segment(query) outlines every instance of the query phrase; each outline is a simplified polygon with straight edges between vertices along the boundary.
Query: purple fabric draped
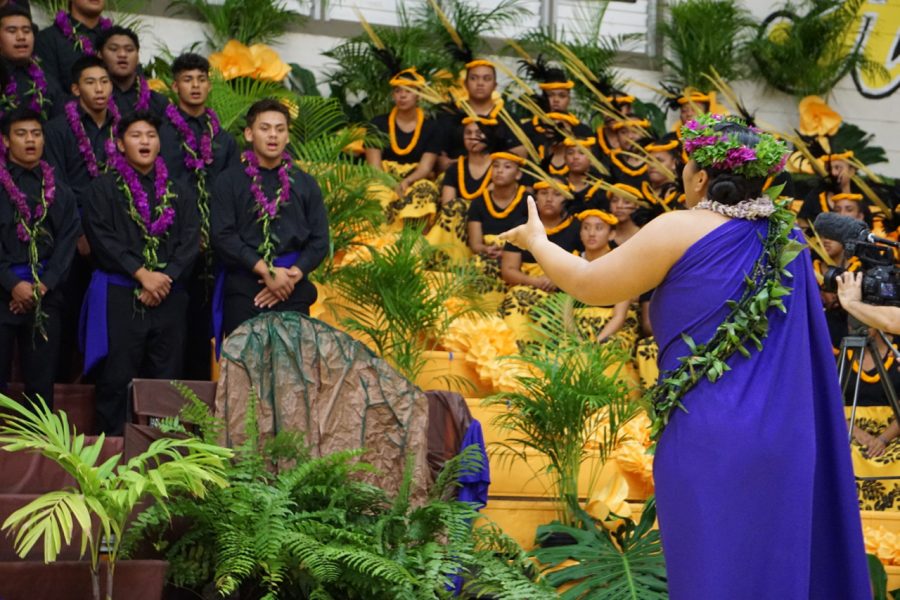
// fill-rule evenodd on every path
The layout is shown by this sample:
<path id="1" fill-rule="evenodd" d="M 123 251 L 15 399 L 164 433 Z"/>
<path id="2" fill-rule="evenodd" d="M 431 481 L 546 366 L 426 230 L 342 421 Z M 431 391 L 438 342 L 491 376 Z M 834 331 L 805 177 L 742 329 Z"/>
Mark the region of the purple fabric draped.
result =
<path id="1" fill-rule="evenodd" d="M 107 308 L 108 286 L 113 285 L 124 287 L 137 288 L 139 283 L 131 277 L 121 274 L 105 272 L 97 269 L 93 273 L 82 304 L 79 322 L 79 347 L 84 356 L 84 372 L 88 373 L 103 359 L 107 356 L 109 341 L 108 335 Z"/>
<path id="2" fill-rule="evenodd" d="M 22 281 L 33 283 L 31 265 L 26 263 L 20 263 L 11 265 L 11 271 Z M 43 274 L 44 268 L 44 263 L 38 263 L 38 274 L 39 278 Z"/>
<path id="3" fill-rule="evenodd" d="M 791 263 L 793 293 L 786 298 L 787 315 L 776 311 L 769 314 L 770 331 L 762 351 L 752 350 L 749 359 L 737 354 L 727 361 L 731 369 L 715 384 L 704 379 L 683 397 L 687 412 L 676 409 L 658 444 L 654 468 L 659 520 L 672 600 L 726 599 L 815 599 L 868 600 L 872 598 L 837 372 L 807 249 Z M 690 354 L 681 332 L 699 343 L 708 341 L 728 313 L 727 300 L 740 298 L 745 279 L 761 252 L 768 222 L 735 219 L 722 225 L 692 245 L 670 271 L 651 299 L 650 314 L 659 348 L 660 372 L 679 366 L 678 358 Z"/>
<path id="4" fill-rule="evenodd" d="M 472 445 L 477 445 L 482 463 L 478 469 L 472 469 L 464 470 L 459 477 L 460 487 L 458 495 L 459 501 L 472 503 L 478 511 L 486 505 L 488 496 L 488 490 L 490 483 L 490 468 L 481 425 L 478 420 L 472 419 L 460 446 L 460 451 Z"/>
<path id="5" fill-rule="evenodd" d="M 227 270 L 221 266 L 217 272 L 213 291 L 211 313 L 212 311 L 212 325 L 215 342 L 216 359 L 220 358 L 221 351 L 224 334 L 223 328 L 224 318 L 225 286 L 225 282 L 227 275 Z M 295 264 L 299 258 L 299 252 L 290 252 L 276 257 L 273 261 L 273 266 L 283 268 L 289 268 Z"/>

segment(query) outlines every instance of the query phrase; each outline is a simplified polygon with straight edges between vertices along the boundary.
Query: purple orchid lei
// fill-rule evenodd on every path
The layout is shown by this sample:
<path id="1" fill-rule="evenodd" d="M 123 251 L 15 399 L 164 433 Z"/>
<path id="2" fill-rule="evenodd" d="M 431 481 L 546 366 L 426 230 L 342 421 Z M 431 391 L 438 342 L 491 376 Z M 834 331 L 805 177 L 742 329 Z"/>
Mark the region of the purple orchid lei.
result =
<path id="1" fill-rule="evenodd" d="M 714 168 L 728 171 L 751 178 L 762 178 L 779 172 L 784 166 L 788 154 L 786 145 L 772 135 L 754 127 L 748 128 L 759 138 L 752 147 L 745 144 L 736 135 L 721 132 L 717 127 L 721 122 L 730 122 L 746 127 L 745 123 L 740 119 L 714 114 L 705 114 L 686 122 L 681 131 L 685 151 L 702 168 Z"/>
<path id="2" fill-rule="evenodd" d="M 32 211 L 29 206 L 27 197 L 17 185 L 5 165 L 0 166 L 0 181 L 16 211 L 16 226 L 17 236 L 20 241 L 28 244 L 29 263 L 32 279 L 32 297 L 34 301 L 34 331 L 46 339 L 46 314 L 42 309 L 42 295 L 40 289 L 40 265 L 37 241 L 44 234 L 42 227 L 56 196 L 55 178 L 53 168 L 45 161 L 41 160 L 39 164 L 42 177 L 42 187 L 41 198 Z"/>
<path id="3" fill-rule="evenodd" d="M 187 169 L 193 172 L 197 180 L 198 204 L 201 220 L 201 249 L 206 250 L 209 246 L 210 225 L 209 194 L 206 183 L 206 168 L 213 163 L 213 139 L 220 132 L 221 127 L 217 114 L 210 108 L 206 108 L 207 126 L 198 143 L 196 136 L 175 104 L 169 104 L 166 108 L 165 114 L 181 138 L 184 151 L 184 163 Z"/>
<path id="4" fill-rule="evenodd" d="M 92 178 L 98 177 L 101 172 L 101 168 L 78 112 L 78 101 L 74 100 L 67 103 L 64 108 L 68 124 L 76 139 L 78 150 L 85 162 L 86 167 Z M 111 137 L 107 142 L 106 146 L 108 157 L 110 154 L 110 147 L 114 148 L 112 141 L 112 135 L 120 119 L 119 111 L 111 96 L 108 100 L 107 108 L 112 118 L 110 130 Z"/>
<path id="5" fill-rule="evenodd" d="M 149 87 L 149 84 L 145 77 L 138 75 L 138 81 L 139 89 L 138 100 L 135 106 L 135 112 L 143 112 L 149 110 L 150 104 L 151 91 Z"/>
<path id="6" fill-rule="evenodd" d="M 37 60 L 32 58 L 28 67 L 27 72 L 29 79 L 33 82 L 32 87 L 26 94 L 30 96 L 28 106 L 30 110 L 45 116 L 44 106 L 47 100 L 48 85 L 44 72 Z M 9 81 L 3 90 L 4 100 L 4 113 L 18 107 L 18 85 L 14 76 L 10 75 Z"/>
<path id="7" fill-rule="evenodd" d="M 145 268 L 152 271 L 160 268 L 157 252 L 162 238 L 174 222 L 175 210 L 171 203 L 173 195 L 171 191 L 167 168 L 161 156 L 157 156 L 154 165 L 155 172 L 154 187 L 156 206 L 151 209 L 148 194 L 141 185 L 138 174 L 121 153 L 113 152 L 109 162 L 119 176 L 121 189 L 129 201 L 128 210 L 130 216 L 143 232 L 145 243 L 143 254 Z"/>
<path id="8" fill-rule="evenodd" d="M 90 39 L 83 35 L 76 32 L 76 25 L 73 25 L 70 15 L 65 10 L 60 10 L 56 15 L 54 21 L 55 26 L 61 31 L 64 36 L 72 42 L 75 49 L 80 51 L 86 55 L 94 55 L 96 52 Z M 108 18 L 102 17 L 99 20 L 99 26 L 101 30 L 106 30 L 112 27 L 112 20 Z"/>
<path id="9" fill-rule="evenodd" d="M 258 249 L 270 273 L 274 275 L 274 265 L 275 247 L 271 233 L 271 222 L 277 218 L 280 207 L 287 202 L 290 196 L 291 181 L 289 173 L 292 162 L 290 155 L 286 152 L 282 154 L 282 163 L 278 170 L 279 188 L 274 199 L 267 198 L 261 187 L 260 182 L 259 159 L 251 149 L 242 153 L 242 159 L 245 164 L 245 172 L 251 180 L 250 190 L 256 204 L 258 221 L 262 224 L 263 234 L 263 240 Z"/>

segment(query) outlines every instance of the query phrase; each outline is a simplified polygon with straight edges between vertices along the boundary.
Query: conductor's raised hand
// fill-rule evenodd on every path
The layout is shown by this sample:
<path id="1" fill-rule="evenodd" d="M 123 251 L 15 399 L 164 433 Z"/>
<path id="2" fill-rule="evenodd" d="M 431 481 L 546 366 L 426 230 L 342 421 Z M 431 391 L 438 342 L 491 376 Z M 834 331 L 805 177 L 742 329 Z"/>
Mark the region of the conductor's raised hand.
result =
<path id="1" fill-rule="evenodd" d="M 539 216 L 535 201 L 530 194 L 527 199 L 528 217 L 527 222 L 501 234 L 500 239 L 505 242 L 508 242 L 524 250 L 530 250 L 534 245 L 542 239 L 546 239 L 547 235 L 543 224 Z"/>

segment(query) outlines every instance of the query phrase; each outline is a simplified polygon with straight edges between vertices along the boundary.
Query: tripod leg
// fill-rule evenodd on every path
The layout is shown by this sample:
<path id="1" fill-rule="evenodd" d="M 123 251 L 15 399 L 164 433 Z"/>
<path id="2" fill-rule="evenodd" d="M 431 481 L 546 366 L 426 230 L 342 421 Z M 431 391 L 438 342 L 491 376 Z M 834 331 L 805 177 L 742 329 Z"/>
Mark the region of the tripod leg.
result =
<path id="1" fill-rule="evenodd" d="M 866 345 L 862 345 L 859 349 L 859 360 L 858 358 L 859 369 L 857 370 L 854 385 L 853 400 L 851 408 L 850 423 L 848 438 L 848 443 L 852 443 L 853 439 L 853 428 L 855 425 L 856 410 L 858 405 L 859 391 L 863 367 L 862 367 L 865 356 Z M 848 364 L 850 361 L 849 357 L 847 357 Z M 844 360 L 844 356 L 842 354 L 842 360 Z"/>

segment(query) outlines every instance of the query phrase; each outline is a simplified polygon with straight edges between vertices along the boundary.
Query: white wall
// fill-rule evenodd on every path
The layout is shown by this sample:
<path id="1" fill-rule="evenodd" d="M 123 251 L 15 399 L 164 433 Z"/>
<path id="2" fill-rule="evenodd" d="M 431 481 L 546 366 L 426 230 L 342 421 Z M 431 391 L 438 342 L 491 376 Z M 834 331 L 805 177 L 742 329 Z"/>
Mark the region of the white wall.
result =
<path id="1" fill-rule="evenodd" d="M 394 0 L 331 0 L 323 18 L 312 19 L 301 32 L 287 34 L 276 47 L 286 62 L 296 62 L 320 75 L 330 67 L 329 60 L 320 54 L 342 41 L 339 36 L 361 31 L 352 8 L 356 5 L 373 24 L 393 25 L 397 23 Z M 876 135 L 876 142 L 887 149 L 891 164 L 877 166 L 876 171 L 900 178 L 900 90 L 892 96 L 876 100 L 863 98 L 849 77 L 838 85 L 829 102 L 845 119 Z M 647 39 L 630 48 L 638 54 L 654 54 L 652 30 L 658 8 L 657 0 L 637 0 L 633 2 L 611 2 L 604 18 L 604 33 L 615 34 L 651 31 Z M 197 21 L 146 15 L 142 36 L 142 58 L 147 61 L 163 45 L 176 52 L 203 38 L 203 28 Z M 760 122 L 787 131 L 797 126 L 796 100 L 781 93 L 765 89 L 760 83 L 738 82 L 734 87 L 750 110 L 755 111 Z M 550 8 L 539 0 L 524 0 L 533 15 L 524 22 L 520 30 L 539 25 L 550 13 L 554 16 L 556 26 L 572 32 L 583 21 L 585 4 L 591 11 L 590 2 L 575 0 L 556 0 Z M 869 0 L 863 12 L 872 20 L 879 18 L 873 34 L 892 40 L 900 28 L 900 0 Z M 661 75 L 658 71 L 623 69 L 625 75 L 635 81 L 655 87 Z M 773 11 L 774 3 L 766 0 L 744 0 L 746 7 L 759 19 Z M 654 100 L 654 92 L 633 82 L 629 89 L 639 97 Z M 900 73 L 900 59 L 886 65 Z M 498 0 L 481 0 L 482 7 L 494 3 Z M 312 14 L 323 16 L 322 9 L 315 7 Z M 162 14 L 163 7 L 154 6 L 153 13 Z M 507 31 L 503 35 L 515 35 L 518 31 Z"/>

